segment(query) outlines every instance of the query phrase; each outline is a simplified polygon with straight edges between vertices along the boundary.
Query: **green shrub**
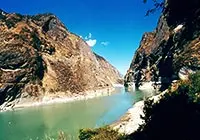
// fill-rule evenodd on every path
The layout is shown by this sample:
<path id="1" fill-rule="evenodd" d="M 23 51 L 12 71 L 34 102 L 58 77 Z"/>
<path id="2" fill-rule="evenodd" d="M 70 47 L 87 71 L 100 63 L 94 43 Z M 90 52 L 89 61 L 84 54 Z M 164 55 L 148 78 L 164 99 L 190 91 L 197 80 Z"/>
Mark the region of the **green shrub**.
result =
<path id="1" fill-rule="evenodd" d="M 177 90 L 168 94 L 165 94 L 161 100 L 155 103 L 151 100 L 145 101 L 144 110 L 144 115 L 142 118 L 145 123 L 140 126 L 138 130 L 129 136 L 129 139 L 138 140 L 194 140 L 199 139 L 200 121 L 200 104 L 198 95 L 200 87 L 200 73 L 198 72 L 191 75 L 189 79 L 189 82 L 185 82 L 181 84 Z"/>
<path id="2" fill-rule="evenodd" d="M 200 71 L 196 72 L 196 73 L 189 76 L 190 83 L 189 90 L 191 94 L 196 94 L 200 93 Z"/>
<path id="3" fill-rule="evenodd" d="M 126 139 L 125 135 L 121 134 L 115 130 L 114 130 L 107 126 L 104 127 L 95 129 L 81 129 L 79 132 L 79 139 L 82 140 L 124 140 Z"/>

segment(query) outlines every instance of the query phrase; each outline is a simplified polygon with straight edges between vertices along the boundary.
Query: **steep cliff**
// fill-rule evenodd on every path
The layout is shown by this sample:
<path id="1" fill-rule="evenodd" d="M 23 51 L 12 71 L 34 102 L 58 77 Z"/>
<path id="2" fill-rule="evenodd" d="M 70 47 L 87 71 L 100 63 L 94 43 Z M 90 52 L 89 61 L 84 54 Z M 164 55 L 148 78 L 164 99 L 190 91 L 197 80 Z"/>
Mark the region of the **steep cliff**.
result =
<path id="1" fill-rule="evenodd" d="M 110 87 L 114 84 L 117 83 L 120 78 L 119 72 L 103 58 L 93 53 L 88 45 L 79 37 L 74 34 L 69 32 L 60 20 L 54 14 L 42 14 L 34 16 L 25 16 L 14 13 L 10 14 L 0 10 L 0 105 L 4 107 L 13 105 L 21 99 L 31 99 L 36 100 L 40 97 L 51 95 L 56 95 L 63 94 L 67 96 L 90 90 L 95 90 Z"/>
<path id="2" fill-rule="evenodd" d="M 200 1 L 198 0 L 185 1 L 179 0 L 165 0 L 165 6 L 159 20 L 155 31 L 148 33 L 144 34 L 139 47 L 136 52 L 129 69 L 125 77 L 125 85 L 128 86 L 130 82 L 135 82 L 136 87 L 138 87 L 144 82 L 149 81 L 153 81 L 156 83 L 161 83 L 161 90 L 166 89 L 173 80 L 187 78 L 188 73 L 195 71 L 200 70 Z"/>
<path id="3" fill-rule="evenodd" d="M 100 66 L 104 72 L 106 77 L 110 80 L 108 81 L 114 81 L 113 83 L 119 84 L 123 84 L 123 79 L 121 78 L 122 76 L 117 69 L 110 64 L 107 60 L 95 53 L 94 53 Z M 117 75 L 118 76 L 113 76 L 113 75 Z"/>

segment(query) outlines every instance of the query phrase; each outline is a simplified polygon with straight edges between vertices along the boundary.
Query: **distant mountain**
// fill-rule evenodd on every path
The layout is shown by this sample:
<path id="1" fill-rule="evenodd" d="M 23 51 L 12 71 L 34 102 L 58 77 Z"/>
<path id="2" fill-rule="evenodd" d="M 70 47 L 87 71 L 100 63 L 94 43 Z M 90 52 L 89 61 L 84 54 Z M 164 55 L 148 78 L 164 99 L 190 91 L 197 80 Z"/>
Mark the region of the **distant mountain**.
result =
<path id="1" fill-rule="evenodd" d="M 146 33 L 143 36 L 140 45 L 135 54 L 129 69 L 125 77 L 125 85 L 129 85 L 133 80 L 138 88 L 143 82 L 151 81 L 161 83 L 161 91 L 167 88 L 173 80 L 182 79 L 187 78 L 188 74 L 194 71 L 200 70 L 200 0 L 181 1 L 183 0 L 165 0 L 165 6 L 155 31 Z"/>
<path id="2" fill-rule="evenodd" d="M 36 100 L 41 97 L 51 95 L 59 96 L 60 94 L 68 96 L 72 96 L 84 91 L 101 89 L 114 86 L 112 84 L 119 83 L 121 78 L 119 72 L 102 57 L 92 52 L 90 47 L 78 36 L 70 32 L 56 16 L 52 14 L 41 14 L 33 16 L 24 15 L 13 13 L 7 13 L 0 9 L 0 103 L 1 107 L 12 106 L 22 99 Z"/>

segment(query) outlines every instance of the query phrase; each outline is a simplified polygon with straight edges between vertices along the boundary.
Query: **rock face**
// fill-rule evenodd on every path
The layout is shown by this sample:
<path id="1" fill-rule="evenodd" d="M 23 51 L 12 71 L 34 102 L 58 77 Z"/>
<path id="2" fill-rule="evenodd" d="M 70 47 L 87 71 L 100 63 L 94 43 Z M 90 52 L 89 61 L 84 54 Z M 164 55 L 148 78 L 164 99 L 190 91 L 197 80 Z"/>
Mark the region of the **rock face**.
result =
<path id="1" fill-rule="evenodd" d="M 13 105 L 13 102 L 17 102 L 17 99 L 27 98 L 36 99 L 43 96 L 50 95 L 58 95 L 61 93 L 67 95 L 71 95 L 90 90 L 95 90 L 110 87 L 114 84 L 119 82 L 120 76 L 119 72 L 102 57 L 93 53 L 88 45 L 79 37 L 74 34 L 69 32 L 63 24 L 54 14 L 42 14 L 34 16 L 25 16 L 18 14 L 9 14 L 1 10 L 0 11 L 0 105 L 4 107 Z"/>
<path id="2" fill-rule="evenodd" d="M 165 0 L 165 7 L 162 13 L 155 31 L 144 34 L 139 47 L 136 52 L 129 69 L 125 77 L 125 85 L 129 85 L 130 82 L 135 82 L 136 87 L 139 87 L 143 82 L 152 81 L 161 83 L 161 90 L 166 89 L 172 81 L 184 77 L 183 73 L 188 74 L 188 72 L 200 70 L 200 1 L 198 0 L 185 1 L 179 0 Z"/>

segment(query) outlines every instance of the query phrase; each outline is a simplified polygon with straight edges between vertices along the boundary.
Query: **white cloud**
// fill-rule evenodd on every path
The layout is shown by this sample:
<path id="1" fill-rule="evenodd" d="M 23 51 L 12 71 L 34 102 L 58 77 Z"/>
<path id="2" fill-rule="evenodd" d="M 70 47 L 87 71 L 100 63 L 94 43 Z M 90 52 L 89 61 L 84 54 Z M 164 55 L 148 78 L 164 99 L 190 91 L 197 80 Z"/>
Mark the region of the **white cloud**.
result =
<path id="1" fill-rule="evenodd" d="M 87 40 L 92 38 L 92 33 L 89 33 L 87 37 L 86 35 L 84 39 Z"/>
<path id="2" fill-rule="evenodd" d="M 89 46 L 92 47 L 96 45 L 97 41 L 96 39 L 92 39 L 92 33 L 89 33 L 88 35 L 84 37 L 84 39 Z"/>
<path id="3" fill-rule="evenodd" d="M 108 46 L 110 43 L 107 41 L 103 41 L 105 42 L 101 42 L 101 45 L 106 46 Z"/>
<path id="4" fill-rule="evenodd" d="M 92 47 L 96 44 L 97 40 L 95 39 L 88 39 L 90 40 L 86 40 L 86 43 L 91 47 Z"/>
<path id="5" fill-rule="evenodd" d="M 92 38 L 92 34 L 90 33 L 89 32 L 88 38 L 91 39 Z"/>

